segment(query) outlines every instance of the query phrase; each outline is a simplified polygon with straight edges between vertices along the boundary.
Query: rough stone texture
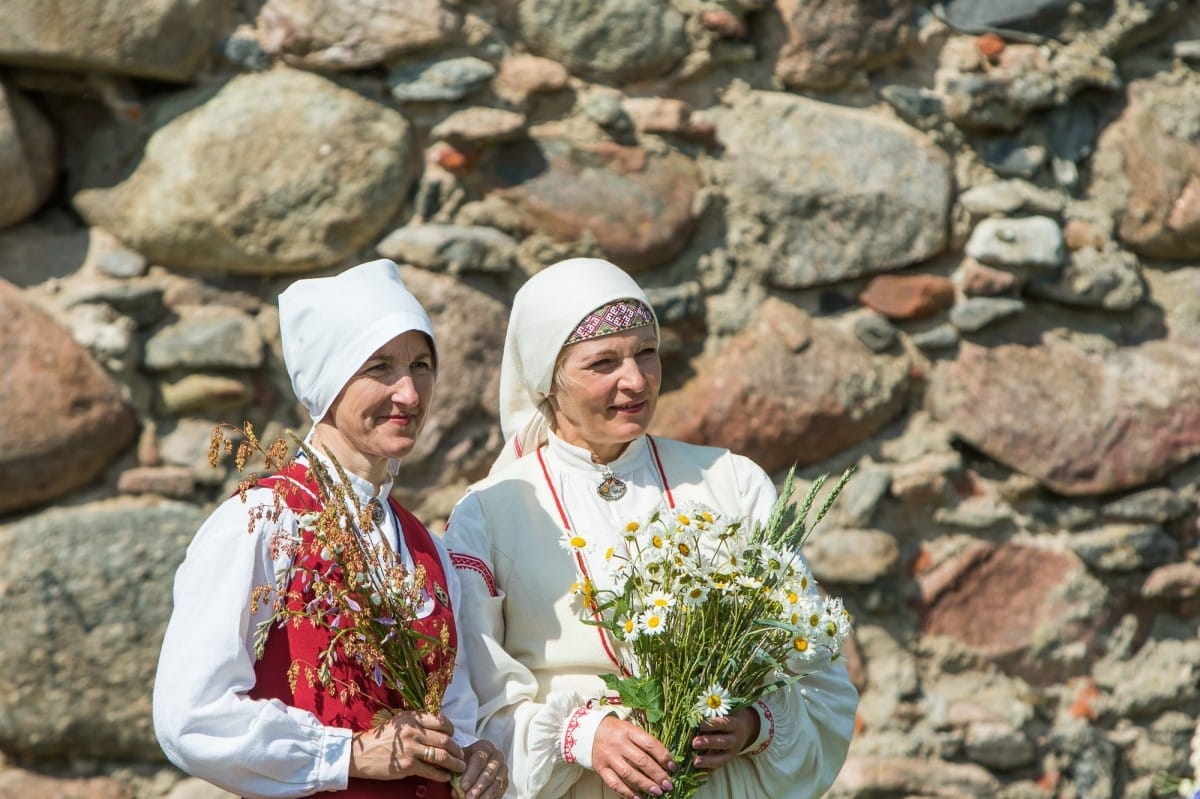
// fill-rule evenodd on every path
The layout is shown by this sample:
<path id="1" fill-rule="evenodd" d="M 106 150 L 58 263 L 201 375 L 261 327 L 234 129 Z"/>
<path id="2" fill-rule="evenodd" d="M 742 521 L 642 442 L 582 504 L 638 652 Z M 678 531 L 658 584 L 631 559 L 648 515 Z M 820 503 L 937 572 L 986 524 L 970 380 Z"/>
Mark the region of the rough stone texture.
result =
<path id="1" fill-rule="evenodd" d="M 40 774 L 35 771 L 11 769 L 0 772 L 0 799 L 135 799 L 135 791 L 129 784 L 106 777 L 60 778 Z"/>
<path id="2" fill-rule="evenodd" d="M 403 54 L 448 45 L 461 26 L 461 14 L 440 0 L 288 0 L 268 0 L 259 13 L 256 23 L 258 35 L 265 52 L 283 57 L 286 62 L 305 67 L 342 70 L 360 69 L 375 66 Z"/>
<path id="3" fill-rule="evenodd" d="M 308 72 L 285 69 L 236 77 L 200 107 L 176 117 L 155 131 L 131 175 L 109 188 L 102 175 L 91 176 L 73 194 L 74 205 L 91 224 L 123 231 L 122 239 L 155 261 L 183 269 L 235 272 L 303 271 L 333 264 L 371 241 L 402 203 L 410 182 L 408 122 L 397 112 Z"/>
<path id="4" fill-rule="evenodd" d="M 950 279 L 933 275 L 887 275 L 874 276 L 859 295 L 859 302 L 891 319 L 916 319 L 928 317 L 948 308 L 955 302 L 954 284 Z"/>
<path id="5" fill-rule="evenodd" d="M 893 419 L 905 402 L 908 385 L 907 362 L 902 358 L 876 358 L 851 335 L 810 317 L 783 301 L 771 299 L 762 305 L 754 322 L 717 355 L 696 364 L 696 375 L 680 389 L 660 398 L 653 427 L 656 432 L 699 443 L 723 446 L 750 457 L 771 473 L 795 464 L 814 464 L 866 438 Z M 811 340 L 806 331 L 812 325 Z"/>
<path id="6" fill-rule="evenodd" d="M 928 403 L 936 416 L 950 424 L 958 437 L 1000 462 L 1036 477 L 1049 488 L 1067 495 L 1097 494 L 1139 486 L 1161 477 L 1172 465 L 1182 464 L 1200 452 L 1200 357 L 1193 346 L 1160 341 L 1119 349 L 1107 355 L 1090 354 L 1058 338 L 1049 337 L 1038 347 L 1008 344 L 991 347 L 963 344 L 955 361 L 941 364 L 934 372 Z"/>
<path id="7" fill-rule="evenodd" d="M 481 164 L 475 179 L 515 206 L 526 226 L 561 242 L 578 241 L 586 232 L 606 256 L 633 272 L 662 263 L 680 252 L 696 222 L 694 202 L 701 185 L 696 165 L 676 151 L 651 152 L 641 147 L 609 143 L 587 144 L 552 136 L 499 145 L 488 160 Z"/>
<path id="8" fill-rule="evenodd" d="M 744 258 L 762 251 L 761 259 L 770 265 L 769 279 L 777 286 L 794 289 L 829 283 L 860 275 L 888 271 L 931 257 L 946 246 L 951 180 L 950 165 L 945 156 L 909 128 L 851 109 L 832 108 L 808 99 L 777 93 L 753 92 L 713 113 L 725 151 L 717 170 L 728 198 L 732 243 L 748 251 Z M 772 219 L 774 224 L 763 226 L 762 219 Z"/>
<path id="9" fill-rule="evenodd" d="M 76 490 L 96 479 L 117 455 L 133 443 L 138 422 L 132 408 L 123 400 L 119 385 L 55 322 L 23 299 L 18 289 L 0 279 L 0 370 L 6 377 L 0 381 L 0 407 L 4 408 L 4 422 L 0 427 L 0 514 L 33 507 Z"/>
<path id="10" fill-rule="evenodd" d="M 432 271 L 444 271 L 454 274 L 471 271 L 494 272 L 505 272 L 514 265 L 517 242 L 506 234 L 489 227 L 472 227 L 453 225 L 416 225 L 399 228 L 386 236 L 376 247 L 380 255 Z"/>
<path id="11" fill-rule="evenodd" d="M 847 761 L 834 785 L 826 796 L 830 799 L 847 799 L 851 797 L 878 796 L 929 797 L 936 799 L 985 799 L 996 795 L 1000 786 L 999 781 L 984 768 L 974 764 L 943 762 L 913 758 L 859 758 L 851 756 Z"/>
<path id="12" fill-rule="evenodd" d="M 150 725 L 150 691 L 159 647 L 170 609 L 171 582 L 187 545 L 206 514 L 200 508 L 172 502 L 116 500 L 70 508 L 52 509 L 0 528 L 0 613 L 23 622 L 13 627 L 0 650 L 0 749 L 34 758 L 120 758 L 132 761 L 157 761 L 162 757 Z"/>
<path id="13" fill-rule="evenodd" d="M 179 309 L 179 316 L 154 331 L 146 340 L 143 361 L 146 368 L 152 371 L 163 371 L 171 369 L 197 369 L 214 368 L 251 369 L 261 365 L 263 356 L 263 340 L 252 318 L 235 309 L 216 306 L 192 306 Z"/>
<path id="14" fill-rule="evenodd" d="M 1137 81 L 1129 87 L 1129 104 L 1120 118 L 1100 136 L 1096 161 L 1100 174 L 1097 191 L 1118 211 L 1118 233 L 1127 246 L 1143 256 L 1168 259 L 1186 259 L 1200 256 L 1200 135 L 1200 79 L 1193 74 L 1188 81 L 1176 86 L 1164 86 L 1152 81 Z"/>
<path id="15" fill-rule="evenodd" d="M 35 65 L 40 68 L 108 72 L 167 81 L 187 82 L 195 78 L 203 66 L 209 61 L 219 39 L 232 25 L 233 1 L 227 0 L 74 0 L 64 3 L 41 0 L 6 0 L 4 14 L 5 24 L 0 25 L 0 62 Z"/>
<path id="16" fill-rule="evenodd" d="M 840 529 L 836 530 L 820 530 L 814 533 L 804 547 L 804 552 L 818 581 L 824 584 L 843 584 L 866 585 L 886 576 L 894 571 L 899 559 L 899 550 L 895 538 L 882 530 Z"/>
<path id="17" fill-rule="evenodd" d="M 461 475 L 471 479 L 482 477 L 491 463 L 490 455 L 498 444 L 494 400 L 499 390 L 499 366 L 494 343 L 502 339 L 508 313 L 507 307 L 485 292 L 453 278 L 405 267 L 402 271 L 406 284 L 430 314 L 438 346 L 439 374 L 430 416 L 412 453 L 403 460 L 397 481 L 403 492 L 416 492 L 451 483 Z"/>
<path id="18" fill-rule="evenodd" d="M 1101 634 L 1111 610 L 1105 607 L 1107 595 L 1102 585 L 1089 576 L 1081 561 L 1070 555 L 1012 544 L 979 544 L 917 576 L 922 630 L 928 635 L 947 635 L 1035 685 L 1062 680 L 1064 676 L 1084 673 L 1102 645 Z"/>
<path id="19" fill-rule="evenodd" d="M 687 51 L 683 16 L 665 3 L 649 3 L 637 0 L 524 0 L 516 3 L 520 34 L 533 52 L 562 63 L 572 72 L 596 80 L 618 83 L 657 76 L 675 66 Z"/>
<path id="20" fill-rule="evenodd" d="M 913 8 L 910 0 L 784 0 L 775 4 L 786 25 L 788 40 L 776 64 L 775 73 L 785 86 L 795 89 L 818 89 L 835 87 L 845 83 L 858 69 L 871 69 L 900 58 L 913 35 Z"/>
<path id="21" fill-rule="evenodd" d="M 4 190 L 0 195 L 0 228 L 7 227 L 32 215 L 48 198 L 54 186 L 58 171 L 56 156 L 57 137 L 53 128 L 38 109 L 17 91 L 0 80 L 0 175 L 4 175 Z"/>

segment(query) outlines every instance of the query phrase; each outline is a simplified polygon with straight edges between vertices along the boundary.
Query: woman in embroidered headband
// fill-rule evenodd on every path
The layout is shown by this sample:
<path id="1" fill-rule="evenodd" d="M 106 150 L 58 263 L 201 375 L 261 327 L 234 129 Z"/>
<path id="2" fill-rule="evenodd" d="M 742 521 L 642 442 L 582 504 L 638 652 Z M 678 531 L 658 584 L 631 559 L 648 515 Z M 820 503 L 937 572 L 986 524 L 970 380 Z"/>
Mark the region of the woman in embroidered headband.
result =
<path id="1" fill-rule="evenodd" d="M 372 726 L 378 700 L 393 709 L 403 702 L 347 658 L 334 664 L 333 672 L 353 689 L 335 696 L 290 671 L 294 663 L 315 663 L 333 640 L 334 631 L 310 622 L 270 626 L 261 660 L 255 658 L 255 629 L 272 613 L 269 602 L 256 609 L 250 596 L 259 586 L 276 585 L 314 601 L 308 576 L 318 571 L 340 580 L 331 563 L 282 553 L 272 544 L 278 532 L 298 540 L 303 517 L 322 506 L 303 452 L 291 467 L 220 505 L 198 531 L 176 576 L 173 610 L 162 647 L 153 694 L 154 726 L 164 753 L 182 770 L 245 797 L 298 797 L 324 791 L 352 799 L 380 797 L 450 797 L 450 775 L 459 774 L 468 799 L 495 799 L 503 795 L 508 776 L 502 753 L 487 740 L 475 738 L 477 704 L 459 651 L 440 714 L 401 712 L 384 725 Z M 332 277 L 297 280 L 278 298 L 283 355 L 295 393 L 314 422 L 305 442 L 323 460 L 327 451 L 343 466 L 360 503 L 371 510 L 371 526 L 361 534 L 394 552 L 410 573 L 424 571 L 426 579 L 413 627 L 429 635 L 444 630 L 455 647 L 460 584 L 444 548 L 413 515 L 389 497 L 396 462 L 411 451 L 427 414 L 437 374 L 437 357 L 429 316 L 404 285 L 394 262 L 378 259 Z M 277 482 L 287 485 L 287 508 L 274 520 L 253 510 L 272 506 Z M 426 669 L 451 668 L 444 660 L 424 664 Z"/>
<path id="2" fill-rule="evenodd" d="M 508 796 L 604 799 L 661 795 L 671 790 L 672 757 L 658 740 L 625 719 L 622 709 L 602 701 L 609 695 L 599 675 L 618 671 L 613 641 L 600 628 L 582 623 L 570 592 L 577 575 L 575 554 L 559 546 L 565 530 L 586 530 L 596 552 L 622 545 L 618 530 L 658 506 L 698 501 L 730 515 L 765 520 L 777 496 L 771 478 L 748 459 L 728 452 L 648 435 L 661 383 L 658 322 L 644 293 L 626 273 L 604 260 L 580 258 L 563 261 L 533 276 L 515 296 L 502 359 L 500 410 L 506 446 L 488 478 L 475 485 L 453 510 L 445 540 L 463 584 L 462 640 L 480 706 L 481 731 L 507 746 L 512 778 Z M 698 796 L 739 799 L 820 797 L 843 765 L 852 732 L 858 696 L 839 663 L 730 716 L 705 721 L 693 742 L 697 765 L 710 773 Z M 593 580 L 606 563 L 599 557 L 584 560 Z"/>

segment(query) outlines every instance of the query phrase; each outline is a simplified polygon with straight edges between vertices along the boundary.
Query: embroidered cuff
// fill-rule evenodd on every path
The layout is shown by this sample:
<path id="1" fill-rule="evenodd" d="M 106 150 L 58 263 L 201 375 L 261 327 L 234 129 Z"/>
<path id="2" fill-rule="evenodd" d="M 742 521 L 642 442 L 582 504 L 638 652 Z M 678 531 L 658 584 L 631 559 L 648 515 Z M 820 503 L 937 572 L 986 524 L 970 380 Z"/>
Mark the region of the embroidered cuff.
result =
<path id="1" fill-rule="evenodd" d="M 773 715 L 768 705 L 759 699 L 751 707 L 758 713 L 760 722 L 758 737 L 744 748 L 738 755 L 755 756 L 761 754 L 768 748 L 774 737 L 775 727 Z"/>
<path id="2" fill-rule="evenodd" d="M 573 763 L 588 769 L 592 769 L 592 751 L 595 735 L 599 724 L 614 711 L 607 709 L 595 709 L 585 706 L 576 709 L 568 719 L 563 732 L 561 752 L 564 760 L 569 763 Z"/>

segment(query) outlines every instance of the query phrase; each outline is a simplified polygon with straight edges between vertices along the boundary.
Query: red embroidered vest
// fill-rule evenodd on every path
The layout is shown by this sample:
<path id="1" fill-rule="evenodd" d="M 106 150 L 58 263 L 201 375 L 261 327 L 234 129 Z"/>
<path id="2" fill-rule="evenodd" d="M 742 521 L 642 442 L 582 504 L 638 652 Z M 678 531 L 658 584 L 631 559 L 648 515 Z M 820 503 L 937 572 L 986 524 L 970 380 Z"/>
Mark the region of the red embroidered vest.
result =
<path id="1" fill-rule="evenodd" d="M 302 675 L 292 690 L 286 674 L 294 661 L 318 664 L 318 654 L 330 644 L 331 632 L 306 622 L 271 628 L 262 657 L 255 665 L 256 683 L 248 694 L 255 699 L 278 699 L 289 705 L 310 711 L 325 725 L 360 731 L 369 729 L 379 701 L 394 709 L 402 705 L 399 694 L 378 684 L 348 659 L 343 659 L 330 670 L 338 682 L 356 682 L 366 696 L 353 696 L 345 704 L 318 685 L 311 687 Z M 434 597 L 434 612 L 414 623 L 415 629 L 435 637 L 444 624 L 450 633 L 450 648 L 458 646 L 445 572 L 430 532 L 413 514 L 389 497 L 389 503 L 399 523 L 400 532 L 416 565 L 425 567 L 427 595 Z M 343 799 L 451 799 L 449 783 L 410 777 L 395 781 L 350 778 L 347 790 L 325 794 Z M 282 472 L 260 481 L 258 485 L 269 488 L 286 479 L 295 487 L 285 493 L 286 504 L 296 513 L 320 511 L 317 486 L 309 477 L 307 468 L 297 463 Z M 313 598 L 304 576 L 311 570 L 330 565 L 316 554 L 299 556 L 288 587 L 290 593 L 297 590 L 303 598 L 289 600 L 289 605 L 297 608 Z M 440 665 L 430 655 L 425 664 L 428 670 Z"/>

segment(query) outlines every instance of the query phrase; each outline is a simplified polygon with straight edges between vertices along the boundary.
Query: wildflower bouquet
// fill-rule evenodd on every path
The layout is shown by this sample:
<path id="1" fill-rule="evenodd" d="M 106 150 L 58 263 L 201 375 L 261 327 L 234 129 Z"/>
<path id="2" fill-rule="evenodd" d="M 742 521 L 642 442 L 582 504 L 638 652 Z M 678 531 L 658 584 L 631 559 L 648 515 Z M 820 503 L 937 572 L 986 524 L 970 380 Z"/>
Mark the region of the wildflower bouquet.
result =
<path id="1" fill-rule="evenodd" d="M 789 473 L 784 489 L 767 523 L 751 525 L 744 519 L 729 519 L 704 506 L 655 511 L 645 520 L 630 522 L 624 530 L 625 553 L 610 549 L 605 555 L 614 587 L 600 589 L 584 575 L 576 586 L 588 615 L 583 621 L 600 626 L 624 644 L 622 674 L 602 675 L 606 683 L 633 712 L 634 721 L 661 740 L 678 762 L 670 796 L 689 799 L 708 776 L 693 765 L 692 739 L 703 720 L 731 714 L 771 692 L 822 669 L 838 659 L 851 628 L 849 615 L 839 598 L 822 598 L 799 549 L 811 528 L 805 521 L 825 478 L 817 479 L 799 508 L 792 502 L 793 474 Z M 821 506 L 813 525 L 823 518 L 852 473 L 847 471 Z"/>
<path id="2" fill-rule="evenodd" d="M 439 712 L 455 663 L 445 627 L 437 637 L 414 629 L 417 613 L 425 601 L 422 592 L 427 578 L 422 566 L 410 571 L 388 545 L 363 534 L 372 527 L 371 510 L 361 505 L 341 465 L 327 452 L 324 461 L 292 432 L 264 447 L 248 422 L 241 430 L 222 424 L 213 429 L 208 461 L 215 467 L 221 455 L 235 454 L 231 433 L 240 436 L 234 466 L 244 474 L 247 461 L 258 454 L 268 475 L 285 470 L 294 463 L 293 448 L 305 454 L 310 482 L 315 485 L 320 501 L 318 510 L 298 514 L 298 532 L 280 528 L 271 542 L 272 556 L 287 555 L 292 568 L 278 575 L 277 583 L 253 588 L 252 613 L 266 603 L 273 611 L 255 630 L 255 655 L 261 659 L 271 628 L 308 623 L 331 632 L 330 643 L 320 652 L 316 663 L 292 661 L 287 676 L 294 689 L 300 678 L 344 702 L 361 696 L 378 706 L 371 722 L 378 727 L 400 710 Z M 277 521 L 295 495 L 295 485 L 285 479 L 273 483 L 273 503 L 250 508 L 250 530 L 261 520 Z M 388 707 L 380 697 L 383 693 L 368 690 L 370 681 L 401 696 L 401 707 Z M 265 474 L 251 474 L 239 481 L 238 489 L 243 501 Z M 305 591 L 291 590 L 291 579 L 297 570 L 304 572 Z M 436 664 L 431 672 L 424 663 Z"/>

